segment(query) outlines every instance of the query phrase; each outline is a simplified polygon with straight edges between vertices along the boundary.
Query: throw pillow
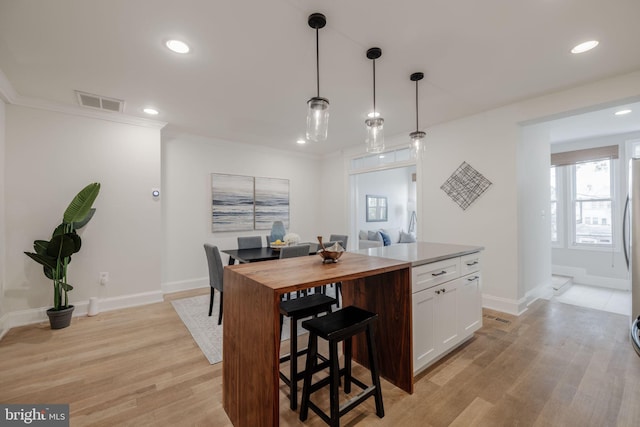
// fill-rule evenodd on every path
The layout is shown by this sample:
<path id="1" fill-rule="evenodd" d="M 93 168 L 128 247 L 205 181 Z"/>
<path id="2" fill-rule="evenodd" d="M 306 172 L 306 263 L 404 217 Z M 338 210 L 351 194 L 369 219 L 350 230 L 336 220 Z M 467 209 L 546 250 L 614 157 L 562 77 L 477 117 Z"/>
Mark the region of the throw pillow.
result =
<path id="1" fill-rule="evenodd" d="M 383 241 L 382 237 L 378 231 L 368 231 L 368 240 L 377 241 Z"/>
<path id="2" fill-rule="evenodd" d="M 359 232 L 359 240 L 368 240 L 368 235 L 367 231 L 361 230 Z"/>
<path id="3" fill-rule="evenodd" d="M 389 228 L 384 228 L 380 229 L 380 231 L 386 233 L 389 237 L 391 241 L 392 245 L 394 243 L 399 243 L 401 229 L 398 227 L 393 227 Z"/>
<path id="4" fill-rule="evenodd" d="M 400 243 L 411 243 L 416 242 L 416 240 L 414 236 L 412 234 L 401 231 L 400 234 Z"/>
<path id="5" fill-rule="evenodd" d="M 388 246 L 391 245 L 391 241 L 390 237 L 387 233 L 380 231 L 379 233 L 381 236 L 382 237 L 384 246 Z"/>

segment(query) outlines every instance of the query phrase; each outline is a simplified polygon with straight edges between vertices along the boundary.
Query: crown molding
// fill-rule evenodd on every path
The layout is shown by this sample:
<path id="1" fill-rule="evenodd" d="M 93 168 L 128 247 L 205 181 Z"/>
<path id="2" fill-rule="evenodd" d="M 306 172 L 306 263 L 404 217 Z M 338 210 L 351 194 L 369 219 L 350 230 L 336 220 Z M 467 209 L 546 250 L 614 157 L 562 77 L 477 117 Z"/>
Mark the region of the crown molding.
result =
<path id="1" fill-rule="evenodd" d="M 160 130 L 166 126 L 167 122 L 138 117 L 116 112 L 94 110 L 73 105 L 67 105 L 45 100 L 23 96 L 17 93 L 4 73 L 0 70 L 0 99 L 9 104 L 25 107 L 47 110 L 78 116 L 144 127 L 156 129 Z"/>
<path id="2" fill-rule="evenodd" d="M 17 100 L 11 104 L 20 106 L 58 112 L 78 116 L 138 126 L 157 129 L 163 129 L 167 124 L 167 122 L 160 121 L 138 117 L 120 113 L 95 110 L 78 106 L 66 105 L 40 99 L 25 97 L 18 95 Z"/>

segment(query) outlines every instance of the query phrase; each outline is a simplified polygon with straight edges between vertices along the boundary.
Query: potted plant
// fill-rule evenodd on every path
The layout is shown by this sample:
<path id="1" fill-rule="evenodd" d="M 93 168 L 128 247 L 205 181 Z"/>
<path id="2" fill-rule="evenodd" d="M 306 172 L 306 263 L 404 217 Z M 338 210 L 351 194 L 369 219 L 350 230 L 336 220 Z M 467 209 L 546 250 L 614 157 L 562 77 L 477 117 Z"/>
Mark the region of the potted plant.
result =
<path id="1" fill-rule="evenodd" d="M 74 288 L 67 282 L 67 269 L 71 260 L 71 256 L 79 251 L 81 247 L 81 239 L 76 230 L 81 228 L 87 224 L 95 212 L 92 206 L 100 190 L 100 183 L 93 183 L 88 185 L 77 194 L 64 212 L 62 223 L 56 227 L 50 240 L 34 240 L 34 252 L 23 252 L 29 257 L 43 266 L 45 276 L 53 281 L 54 298 L 53 307 L 47 310 L 52 329 L 60 329 L 69 326 L 74 308 L 68 301 L 68 292 Z"/>

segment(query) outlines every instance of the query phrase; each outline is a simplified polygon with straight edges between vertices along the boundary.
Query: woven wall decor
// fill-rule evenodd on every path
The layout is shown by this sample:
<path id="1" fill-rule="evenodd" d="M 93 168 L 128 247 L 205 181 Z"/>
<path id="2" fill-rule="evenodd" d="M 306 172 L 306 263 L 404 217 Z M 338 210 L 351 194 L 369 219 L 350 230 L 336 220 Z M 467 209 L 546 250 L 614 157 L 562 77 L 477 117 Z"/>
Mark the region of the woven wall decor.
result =
<path id="1" fill-rule="evenodd" d="M 465 210 L 482 194 L 493 184 L 479 172 L 467 163 L 463 162 L 443 184 L 440 188 L 455 202 L 464 210 Z"/>

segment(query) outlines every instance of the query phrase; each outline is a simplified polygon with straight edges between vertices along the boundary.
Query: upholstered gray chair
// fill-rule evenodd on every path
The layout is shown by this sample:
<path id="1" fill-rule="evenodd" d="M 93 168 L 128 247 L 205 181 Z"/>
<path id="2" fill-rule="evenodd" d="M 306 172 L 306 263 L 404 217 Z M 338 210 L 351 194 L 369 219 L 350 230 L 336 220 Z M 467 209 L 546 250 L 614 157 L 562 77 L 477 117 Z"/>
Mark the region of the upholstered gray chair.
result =
<path id="1" fill-rule="evenodd" d="M 247 236 L 245 237 L 238 237 L 237 240 L 238 245 L 238 249 L 243 249 L 262 248 L 262 241 L 260 236 Z"/>
<path id="2" fill-rule="evenodd" d="M 280 259 L 296 257 L 303 256 L 308 256 L 310 252 L 310 244 L 300 245 L 285 246 L 280 249 Z"/>
<path id="3" fill-rule="evenodd" d="M 331 234 L 330 236 L 330 240 L 333 241 L 339 241 L 342 247 L 346 250 L 347 250 L 348 235 L 343 235 Z M 336 285 L 336 299 L 338 302 L 337 306 L 340 307 L 339 303 L 341 296 L 341 282 L 337 282 L 335 285 Z"/>
<path id="4" fill-rule="evenodd" d="M 214 299 L 214 290 L 218 290 L 220 294 L 219 313 L 218 325 L 221 324 L 223 312 L 223 265 L 218 247 L 205 242 L 204 247 L 208 263 L 210 290 L 210 297 L 209 316 L 212 316 L 212 311 Z"/>
<path id="5" fill-rule="evenodd" d="M 343 235 L 331 234 L 329 240 L 332 241 L 339 241 L 341 242 L 341 246 L 346 250 L 347 249 L 348 235 Z"/>

